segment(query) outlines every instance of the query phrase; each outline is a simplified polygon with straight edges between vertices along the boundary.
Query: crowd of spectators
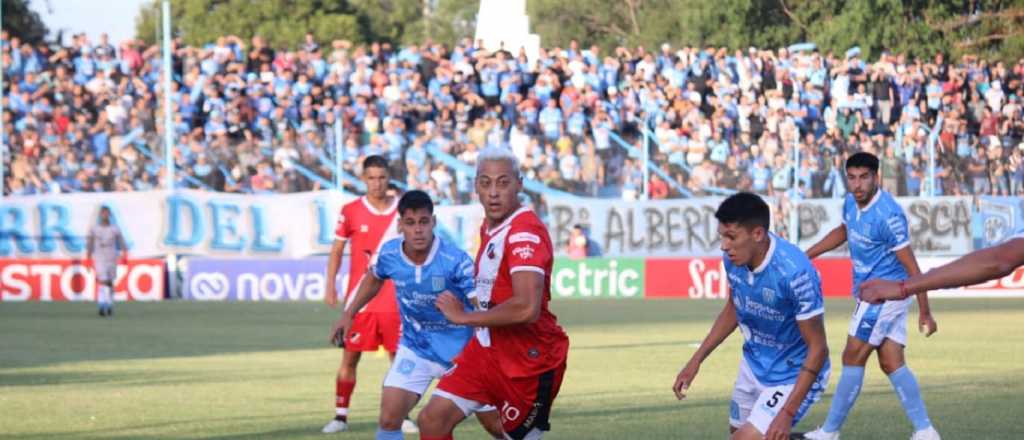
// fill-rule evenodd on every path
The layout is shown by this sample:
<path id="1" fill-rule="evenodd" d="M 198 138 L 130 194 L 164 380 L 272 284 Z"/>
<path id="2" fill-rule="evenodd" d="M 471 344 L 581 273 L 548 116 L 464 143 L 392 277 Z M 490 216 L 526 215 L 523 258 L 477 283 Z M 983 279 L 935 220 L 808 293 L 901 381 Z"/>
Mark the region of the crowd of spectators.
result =
<path id="1" fill-rule="evenodd" d="M 358 45 L 345 41 L 321 42 L 311 33 L 296 47 L 271 47 L 260 37 L 225 36 L 200 48 L 174 41 L 172 61 L 173 153 L 178 187 L 249 193 L 291 192 L 321 189 L 332 183 L 335 158 L 340 153 L 346 175 L 359 175 L 360 158 L 380 153 L 391 161 L 395 186 L 425 189 L 443 204 L 466 203 L 472 196 L 471 168 L 480 149 L 491 144 L 511 148 L 521 161 L 524 176 L 553 188 L 587 196 L 638 199 L 643 194 L 643 147 L 647 146 L 652 167 L 647 191 L 652 199 L 705 195 L 740 189 L 789 198 L 840 197 L 845 193 L 842 160 L 854 151 L 870 151 L 882 157 L 883 185 L 896 195 L 1024 194 L 1024 58 L 1011 65 L 970 56 L 948 61 L 942 53 L 920 58 L 886 52 L 868 61 L 856 47 L 844 53 L 823 53 L 808 44 L 771 50 L 681 47 L 619 48 L 610 53 L 572 41 L 567 47 L 541 49 L 535 61 L 520 53 L 482 51 L 468 39 L 453 45 L 431 43 L 398 47 L 385 43 Z M 5 196 L 84 191 L 137 191 L 158 188 L 163 184 L 164 131 L 161 51 L 134 40 L 114 45 L 104 36 L 94 42 L 79 34 L 67 45 L 27 44 L 3 32 Z"/>

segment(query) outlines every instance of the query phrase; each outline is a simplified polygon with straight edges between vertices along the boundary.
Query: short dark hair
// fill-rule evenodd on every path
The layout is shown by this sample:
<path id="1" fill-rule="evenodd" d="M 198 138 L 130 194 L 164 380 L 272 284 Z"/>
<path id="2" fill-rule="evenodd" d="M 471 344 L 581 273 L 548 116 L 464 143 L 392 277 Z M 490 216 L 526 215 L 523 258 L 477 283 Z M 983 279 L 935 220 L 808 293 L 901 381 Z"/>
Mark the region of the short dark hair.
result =
<path id="1" fill-rule="evenodd" d="M 728 197 L 721 203 L 715 213 L 716 219 L 722 224 L 738 224 L 745 227 L 751 228 L 760 226 L 768 230 L 770 226 L 770 220 L 771 214 L 768 204 L 759 196 L 755 194 L 747 192 L 739 192 Z"/>
<path id="2" fill-rule="evenodd" d="M 433 213 L 434 204 L 430 196 L 422 190 L 411 190 L 403 195 L 400 199 L 397 208 L 400 216 L 405 214 L 407 211 L 425 209 L 431 214 Z"/>
<path id="3" fill-rule="evenodd" d="M 870 153 L 864 152 L 859 152 L 852 155 L 847 159 L 845 168 L 848 170 L 851 168 L 867 168 L 872 172 L 877 174 L 879 169 L 879 161 L 878 157 Z"/>
<path id="4" fill-rule="evenodd" d="M 386 159 L 379 155 L 372 155 L 365 158 L 363 164 L 363 169 L 364 171 L 369 168 L 381 168 L 387 171 L 389 170 L 388 163 Z"/>

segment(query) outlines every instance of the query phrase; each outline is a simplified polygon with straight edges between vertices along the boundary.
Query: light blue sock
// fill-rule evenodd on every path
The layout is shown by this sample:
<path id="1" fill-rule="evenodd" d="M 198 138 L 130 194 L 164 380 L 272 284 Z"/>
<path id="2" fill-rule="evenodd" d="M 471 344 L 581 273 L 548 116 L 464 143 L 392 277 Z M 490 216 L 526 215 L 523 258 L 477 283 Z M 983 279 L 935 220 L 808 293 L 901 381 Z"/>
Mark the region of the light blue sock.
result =
<path id="1" fill-rule="evenodd" d="M 838 432 L 841 428 L 848 414 L 856 400 L 862 387 L 865 368 L 861 366 L 844 366 L 832 400 L 830 409 L 827 417 L 822 429 L 827 432 Z"/>
<path id="2" fill-rule="evenodd" d="M 384 430 L 378 427 L 376 434 L 376 440 L 403 440 L 403 434 L 401 430 L 389 431 Z"/>
<path id="3" fill-rule="evenodd" d="M 915 432 L 932 426 L 920 392 L 919 386 L 914 375 L 906 365 L 905 365 L 889 375 L 890 381 L 907 415 L 914 427 Z"/>

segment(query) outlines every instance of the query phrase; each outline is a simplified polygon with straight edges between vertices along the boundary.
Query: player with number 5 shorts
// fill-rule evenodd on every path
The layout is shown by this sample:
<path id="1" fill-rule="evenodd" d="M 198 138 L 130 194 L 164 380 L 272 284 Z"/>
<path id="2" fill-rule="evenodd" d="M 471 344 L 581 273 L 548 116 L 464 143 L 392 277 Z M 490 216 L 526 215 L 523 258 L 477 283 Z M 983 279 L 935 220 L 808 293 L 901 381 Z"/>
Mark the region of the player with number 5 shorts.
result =
<path id="1" fill-rule="evenodd" d="M 703 360 L 738 327 L 744 338 L 742 357 L 730 407 L 730 430 L 732 440 L 761 439 L 788 440 L 791 429 L 820 398 L 827 385 L 830 366 L 824 326 L 824 309 L 820 279 L 810 261 L 799 248 L 769 232 L 770 209 L 759 196 L 749 193 L 738 193 L 723 201 L 716 213 L 726 275 L 730 289 L 729 298 L 704 341 L 678 375 L 673 386 L 677 398 L 683 399 L 693 384 Z"/>

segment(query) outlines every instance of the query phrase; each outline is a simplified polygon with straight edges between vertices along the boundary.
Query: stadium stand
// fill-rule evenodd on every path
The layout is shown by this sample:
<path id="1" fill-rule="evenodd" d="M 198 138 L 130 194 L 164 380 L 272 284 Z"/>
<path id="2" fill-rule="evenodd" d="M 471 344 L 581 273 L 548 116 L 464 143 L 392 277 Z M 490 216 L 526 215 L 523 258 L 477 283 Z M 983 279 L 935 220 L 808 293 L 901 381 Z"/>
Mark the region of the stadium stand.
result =
<path id="1" fill-rule="evenodd" d="M 967 56 L 953 62 L 938 54 L 927 60 L 889 53 L 867 61 L 856 48 L 840 54 L 820 53 L 810 43 L 772 50 L 661 46 L 657 51 L 619 47 L 612 54 L 573 43 L 568 47 L 542 49 L 535 63 L 522 54 L 482 52 L 467 40 L 451 47 L 433 43 L 396 47 L 384 43 L 361 46 L 338 40 L 322 46 L 311 36 L 295 50 L 269 48 L 258 35 L 249 41 L 227 35 L 203 47 L 185 47 L 175 41 L 173 52 L 174 157 L 179 187 L 250 193 L 307 191 L 332 186 L 337 118 L 343 120 L 343 181 L 357 190 L 360 158 L 379 153 L 390 159 L 396 187 L 424 189 L 441 204 L 468 203 L 472 192 L 472 167 L 478 151 L 489 144 L 507 145 L 520 158 L 525 177 L 548 188 L 584 196 L 637 199 L 643 187 L 642 152 L 645 131 L 650 155 L 650 196 L 656 198 L 720 195 L 743 189 L 789 198 L 840 197 L 845 193 L 841 163 L 851 152 L 865 150 L 883 157 L 883 186 L 896 195 L 930 194 L 929 138 L 934 142 L 934 195 L 1024 194 L 1024 119 L 1020 100 L 1024 93 L 1024 58 L 1011 66 Z M 129 40 L 115 46 L 104 37 L 94 43 L 79 35 L 69 46 L 29 45 L 3 33 L 4 81 L 4 128 L 9 150 L 5 196 L 84 191 L 137 191 L 159 187 L 163 171 L 160 49 Z M 799 148 L 800 166 L 795 168 L 793 148 Z"/>

